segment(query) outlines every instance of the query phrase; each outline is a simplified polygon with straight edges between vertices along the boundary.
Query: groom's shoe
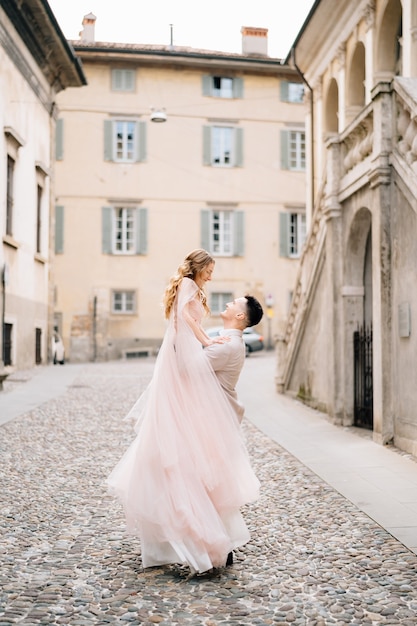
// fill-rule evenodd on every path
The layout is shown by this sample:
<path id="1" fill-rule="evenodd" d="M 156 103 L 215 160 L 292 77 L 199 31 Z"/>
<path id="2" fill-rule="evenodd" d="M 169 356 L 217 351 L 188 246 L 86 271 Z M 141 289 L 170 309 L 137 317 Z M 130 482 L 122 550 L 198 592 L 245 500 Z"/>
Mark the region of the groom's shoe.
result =
<path id="1" fill-rule="evenodd" d="M 234 565 L 233 564 L 233 552 L 229 552 L 227 557 L 226 566 Z"/>

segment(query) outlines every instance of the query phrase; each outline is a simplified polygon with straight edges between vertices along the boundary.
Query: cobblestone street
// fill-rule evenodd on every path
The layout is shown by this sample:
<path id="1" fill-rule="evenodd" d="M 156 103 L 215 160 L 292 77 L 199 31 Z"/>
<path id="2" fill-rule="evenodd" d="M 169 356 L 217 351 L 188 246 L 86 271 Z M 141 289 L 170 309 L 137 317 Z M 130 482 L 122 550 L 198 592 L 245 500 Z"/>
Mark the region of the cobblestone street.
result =
<path id="1" fill-rule="evenodd" d="M 259 626 L 292 624 L 314 626 L 351 624 L 358 625 L 400 624 L 414 626 L 417 622 L 417 556 L 246 419 L 243 426 L 254 468 L 262 484 L 262 499 L 243 511 L 251 532 L 251 542 L 235 554 L 235 565 L 214 574 L 188 579 L 188 571 L 176 565 L 142 571 L 139 541 L 125 534 L 123 513 L 118 503 L 107 495 L 104 480 L 133 438 L 132 425 L 121 420 L 151 377 L 154 359 L 86 365 L 63 395 L 49 400 L 34 410 L 0 426 L 1 477 L 0 482 L 0 626 L 12 624 L 68 624 L 75 626 L 114 624 L 149 625 L 242 625 Z M 14 394 L 13 380 L 5 385 L 5 394 Z"/>

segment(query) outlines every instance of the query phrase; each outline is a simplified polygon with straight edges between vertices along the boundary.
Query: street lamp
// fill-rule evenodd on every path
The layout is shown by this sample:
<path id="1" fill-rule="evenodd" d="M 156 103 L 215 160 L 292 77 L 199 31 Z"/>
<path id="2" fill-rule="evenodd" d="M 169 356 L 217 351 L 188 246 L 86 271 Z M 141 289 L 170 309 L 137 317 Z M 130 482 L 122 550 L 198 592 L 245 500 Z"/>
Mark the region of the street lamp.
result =
<path id="1" fill-rule="evenodd" d="M 268 294 L 265 299 L 266 308 L 266 312 L 268 327 L 268 331 L 267 350 L 271 350 L 273 348 L 272 344 L 271 327 L 272 323 L 272 319 L 274 316 L 274 308 L 273 310 L 274 303 L 274 299 L 272 294 Z"/>
<path id="2" fill-rule="evenodd" d="M 166 112 L 164 108 L 160 108 L 158 109 L 152 108 L 150 118 L 151 121 L 155 123 L 163 123 L 167 121 L 167 116 Z"/>

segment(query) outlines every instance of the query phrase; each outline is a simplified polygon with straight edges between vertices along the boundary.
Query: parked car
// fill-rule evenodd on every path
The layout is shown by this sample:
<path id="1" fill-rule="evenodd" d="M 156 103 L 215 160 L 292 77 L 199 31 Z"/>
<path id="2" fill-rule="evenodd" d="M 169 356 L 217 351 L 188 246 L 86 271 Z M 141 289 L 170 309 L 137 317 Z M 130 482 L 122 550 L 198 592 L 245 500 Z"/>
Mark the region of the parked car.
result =
<path id="1" fill-rule="evenodd" d="M 63 342 L 60 336 L 57 332 L 54 332 L 52 339 L 52 355 L 53 363 L 56 364 L 58 363 L 63 364 L 65 363 L 65 350 Z"/>
<path id="2" fill-rule="evenodd" d="M 264 349 L 264 341 L 263 336 L 258 333 L 252 328 L 248 327 L 243 332 L 243 339 L 245 344 L 246 352 L 246 357 L 252 352 L 258 351 Z M 222 326 L 205 329 L 209 337 L 214 337 L 220 334 L 220 331 L 223 330 Z"/>

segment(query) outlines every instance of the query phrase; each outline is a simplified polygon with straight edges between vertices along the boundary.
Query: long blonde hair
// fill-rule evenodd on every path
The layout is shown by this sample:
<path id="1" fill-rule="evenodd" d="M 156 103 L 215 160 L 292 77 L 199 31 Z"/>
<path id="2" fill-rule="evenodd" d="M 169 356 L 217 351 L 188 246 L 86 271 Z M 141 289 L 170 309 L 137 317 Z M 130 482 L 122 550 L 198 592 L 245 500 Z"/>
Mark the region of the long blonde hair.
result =
<path id="1" fill-rule="evenodd" d="M 186 277 L 195 280 L 197 274 L 203 270 L 208 265 L 214 262 L 214 260 L 208 252 L 203 249 L 196 249 L 189 253 L 186 257 L 183 262 L 178 268 L 176 274 L 173 275 L 165 291 L 163 300 L 165 316 L 168 320 L 177 292 L 178 288 L 183 278 Z M 207 304 L 207 299 L 203 289 L 200 289 L 200 295 L 202 303 L 206 313 L 211 312 Z"/>

